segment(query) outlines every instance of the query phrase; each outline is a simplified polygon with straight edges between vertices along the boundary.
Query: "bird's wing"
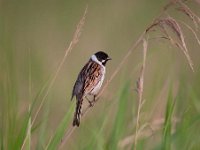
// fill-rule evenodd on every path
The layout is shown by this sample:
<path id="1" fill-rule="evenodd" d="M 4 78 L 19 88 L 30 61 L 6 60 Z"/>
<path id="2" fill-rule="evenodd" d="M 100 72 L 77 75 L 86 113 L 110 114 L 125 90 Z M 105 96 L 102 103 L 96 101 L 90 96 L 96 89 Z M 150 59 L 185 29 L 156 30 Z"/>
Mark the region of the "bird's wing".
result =
<path id="1" fill-rule="evenodd" d="M 90 61 L 90 66 L 89 64 L 87 70 L 85 70 L 85 76 L 83 88 L 83 93 L 86 95 L 91 92 L 94 88 L 99 82 L 101 80 L 102 74 L 102 66 L 101 66 L 97 63 L 93 61 Z"/>
<path id="2" fill-rule="evenodd" d="M 71 100 L 75 96 L 79 97 L 80 99 L 85 95 L 86 95 L 91 92 L 91 91 L 97 85 L 101 79 L 102 75 L 101 69 L 102 69 L 100 65 L 95 62 L 91 60 L 82 68 L 82 69 L 79 74 L 77 79 L 73 88 Z"/>

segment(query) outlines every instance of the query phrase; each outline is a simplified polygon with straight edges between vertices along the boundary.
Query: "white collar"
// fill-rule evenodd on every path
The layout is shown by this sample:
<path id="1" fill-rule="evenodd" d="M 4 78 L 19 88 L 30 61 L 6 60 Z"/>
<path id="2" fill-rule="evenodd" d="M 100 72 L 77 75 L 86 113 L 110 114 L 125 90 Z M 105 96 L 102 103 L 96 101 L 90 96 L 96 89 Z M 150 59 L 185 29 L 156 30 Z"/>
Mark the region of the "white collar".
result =
<path id="1" fill-rule="evenodd" d="M 97 59 L 96 55 L 92 55 L 91 58 L 92 60 L 102 66 L 103 66 L 102 63 L 103 62 L 101 62 Z"/>

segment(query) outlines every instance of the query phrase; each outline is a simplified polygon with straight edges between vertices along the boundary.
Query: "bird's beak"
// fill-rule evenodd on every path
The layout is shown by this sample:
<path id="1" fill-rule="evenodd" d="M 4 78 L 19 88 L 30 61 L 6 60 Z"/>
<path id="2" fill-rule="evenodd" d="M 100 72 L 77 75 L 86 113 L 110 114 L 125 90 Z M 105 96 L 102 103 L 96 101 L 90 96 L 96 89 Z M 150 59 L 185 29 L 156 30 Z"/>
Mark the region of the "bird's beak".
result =
<path id="1" fill-rule="evenodd" d="M 108 60 L 112 60 L 109 56 L 107 59 L 108 62 Z"/>

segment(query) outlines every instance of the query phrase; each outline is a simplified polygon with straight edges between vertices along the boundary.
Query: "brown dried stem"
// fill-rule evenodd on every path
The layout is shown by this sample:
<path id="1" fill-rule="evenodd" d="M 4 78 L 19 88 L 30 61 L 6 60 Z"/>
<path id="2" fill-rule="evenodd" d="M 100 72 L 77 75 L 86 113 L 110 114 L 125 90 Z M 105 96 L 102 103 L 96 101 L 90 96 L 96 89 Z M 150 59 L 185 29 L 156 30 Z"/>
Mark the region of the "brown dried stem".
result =
<path id="1" fill-rule="evenodd" d="M 37 117 L 42 107 L 43 106 L 46 99 L 56 79 L 64 63 L 65 62 L 68 55 L 78 42 L 79 40 L 80 34 L 81 36 L 81 31 L 85 22 L 85 20 L 87 12 L 88 7 L 87 5 L 84 13 L 81 19 L 78 24 L 75 32 L 73 36 L 73 38 L 68 47 L 65 51 L 65 54 L 60 62 L 58 67 L 51 81 L 43 98 L 42 99 L 40 104 L 38 108 L 31 124 L 32 127 L 33 125 L 34 124 Z M 27 139 L 27 136 L 24 140 L 24 141 L 22 145 L 21 150 L 24 149 L 24 144 Z"/>
<path id="2" fill-rule="evenodd" d="M 151 31 L 152 29 L 153 28 L 158 26 L 162 28 L 161 29 L 160 31 L 166 35 L 170 40 L 173 46 L 174 45 L 175 45 L 181 49 L 186 57 L 189 65 L 192 71 L 194 72 L 194 70 L 193 63 L 191 59 L 186 45 L 184 36 L 181 28 L 177 21 L 173 18 L 169 16 L 165 18 L 159 18 L 148 27 L 146 31 L 147 32 Z M 180 41 L 180 43 L 175 41 L 169 34 L 165 27 L 166 26 L 174 32 L 177 36 Z"/>
<path id="3" fill-rule="evenodd" d="M 187 5 L 180 1 L 177 3 L 181 5 L 180 6 L 177 10 L 178 10 L 182 12 L 190 18 L 194 24 L 197 30 L 198 26 L 198 22 L 200 25 L 200 17 L 199 19 L 198 15 L 195 14 Z"/>
<path id="4" fill-rule="evenodd" d="M 200 47 L 200 40 L 197 35 L 197 33 L 193 30 L 191 26 L 190 26 L 184 22 L 181 21 L 181 23 L 187 27 L 193 34 L 199 45 Z"/>
<path id="5" fill-rule="evenodd" d="M 143 32 L 140 36 L 138 40 L 132 44 L 131 48 L 130 48 L 126 54 L 122 59 L 120 63 L 113 73 L 112 74 L 109 79 L 105 84 L 102 89 L 98 95 L 96 100 L 95 103 L 99 101 L 99 98 L 103 93 L 109 84 L 115 77 L 122 67 L 124 63 L 125 63 L 127 59 L 135 48 L 141 43 L 145 35 L 145 32 Z M 72 134 L 76 127 L 71 126 L 66 133 L 59 147 L 59 149 L 63 147 L 69 138 L 71 134 Z M 83 111 L 82 116 L 82 117 L 86 115 L 89 111 L 90 109 L 88 108 L 91 108 L 89 104 Z"/>
<path id="6" fill-rule="evenodd" d="M 167 6 L 168 7 L 164 7 L 163 11 L 161 12 L 159 16 L 154 19 L 153 23 L 149 25 L 146 29 L 140 36 L 137 41 L 133 43 L 131 47 L 126 54 L 122 59 L 118 66 L 112 74 L 107 82 L 106 82 L 101 91 L 97 97 L 97 99 L 95 103 L 99 101 L 99 98 L 103 93 L 110 83 L 115 77 L 123 66 L 125 62 L 135 48 L 143 41 L 143 53 L 144 51 L 143 60 L 143 66 L 142 66 L 140 78 L 139 78 L 137 87 L 139 103 L 138 108 L 137 114 L 136 133 L 136 137 L 134 140 L 135 144 L 135 148 L 137 144 L 137 138 L 139 131 L 139 125 L 140 111 L 143 103 L 142 99 L 143 91 L 143 82 L 146 57 L 147 46 L 147 42 L 144 38 L 146 34 L 150 32 L 153 28 L 160 26 L 161 28 L 161 33 L 162 31 L 165 35 L 164 39 L 168 39 L 174 45 L 175 45 L 181 49 L 186 56 L 187 59 L 192 70 L 194 70 L 192 61 L 190 58 L 185 42 L 182 30 L 178 23 L 177 24 L 176 20 L 171 17 L 161 18 L 162 14 L 165 13 L 166 10 L 173 5 L 177 4 L 178 0 L 174 0 L 165 6 Z M 69 138 L 76 128 L 76 127 L 71 126 L 67 131 L 61 142 L 59 146 L 59 149 L 63 147 Z M 164 25 L 169 27 L 176 34 L 178 38 L 181 42 L 181 44 L 177 42 L 169 35 L 167 31 L 164 27 Z M 89 111 L 91 107 L 89 105 L 83 110 L 82 117 L 86 115 Z"/>
<path id="7" fill-rule="evenodd" d="M 136 88 L 138 95 L 138 106 L 137 113 L 136 128 L 135 133 L 134 144 L 135 142 L 134 146 L 134 150 L 138 149 L 137 148 L 137 146 L 138 132 L 139 126 L 140 112 L 142 107 L 143 91 L 144 87 L 143 89 L 144 85 L 143 87 L 144 81 L 144 76 L 145 68 L 146 60 L 147 48 L 148 44 L 146 40 L 144 38 L 143 41 L 143 63 L 141 69 L 140 75 L 138 80 L 137 83 L 137 90 Z"/>
<path id="8" fill-rule="evenodd" d="M 63 65 L 66 60 L 66 59 L 68 55 L 78 42 L 79 40 L 80 34 L 81 36 L 81 31 L 85 22 L 85 20 L 87 12 L 88 7 L 87 5 L 84 13 L 81 19 L 78 24 L 75 32 L 73 36 L 73 38 L 68 47 L 65 51 L 65 54 L 60 62 L 58 67 L 51 81 L 43 98 L 42 99 L 40 104 L 38 108 L 34 117 L 33 118 L 32 125 L 33 125 L 43 105 L 53 85 Z"/>
<path id="9" fill-rule="evenodd" d="M 150 123 L 145 124 L 145 125 L 141 130 L 140 128 L 140 133 L 137 138 L 139 139 L 144 138 L 148 138 L 154 135 L 156 131 L 162 130 L 163 125 L 165 120 L 164 118 L 160 118 L 155 120 Z M 118 147 L 121 149 L 125 149 L 126 146 L 131 145 L 133 144 L 136 137 L 136 135 L 134 134 L 132 135 L 130 135 L 121 140 L 118 144 Z M 175 131 L 175 127 L 178 122 L 180 122 L 180 119 L 178 118 L 172 118 L 172 122 L 173 126 L 172 130 L 173 134 Z"/>

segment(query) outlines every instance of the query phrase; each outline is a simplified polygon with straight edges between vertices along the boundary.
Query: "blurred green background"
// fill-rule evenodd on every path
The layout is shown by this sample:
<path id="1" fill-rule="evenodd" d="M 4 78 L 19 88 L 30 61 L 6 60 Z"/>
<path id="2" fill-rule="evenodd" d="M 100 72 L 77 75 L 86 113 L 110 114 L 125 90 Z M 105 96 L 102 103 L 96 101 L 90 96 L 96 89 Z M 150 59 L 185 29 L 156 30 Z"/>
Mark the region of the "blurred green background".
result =
<path id="1" fill-rule="evenodd" d="M 69 109 L 75 107 L 75 100 L 70 101 L 72 87 L 80 70 L 92 54 L 100 50 L 107 52 L 112 59 L 107 65 L 107 72 L 105 82 L 110 77 L 128 51 L 131 45 L 161 11 L 168 1 L 156 0 L 71 0 L 51 0 L 47 1 L 35 0 L 0 0 L 0 110 L 0 143 L 1 149 L 21 149 L 22 144 L 27 135 L 30 142 L 22 149 L 45 149 L 50 141 L 55 135 L 56 130 L 67 113 L 70 117 L 67 121 L 66 130 L 70 128 L 73 114 Z M 189 52 L 194 64 L 195 73 L 192 72 L 182 51 L 173 46 L 166 40 L 149 40 L 144 81 L 144 96 L 145 102 L 141 111 L 140 126 L 145 125 L 143 134 L 138 140 L 137 149 L 170 149 L 195 150 L 200 149 L 200 71 L 200 47 L 191 32 L 183 26 L 184 33 Z M 117 75 L 104 92 L 99 101 L 82 119 L 80 127 L 76 129 L 64 145 L 62 149 L 128 149 L 133 149 L 134 141 L 132 137 L 135 133 L 137 103 L 136 82 L 139 76 L 142 59 L 142 45 L 134 50 Z M 52 78 L 73 36 L 77 25 L 83 14 L 87 4 L 88 11 L 79 42 L 69 54 L 57 77 L 33 126 L 31 133 L 27 134 L 28 125 L 27 118 L 30 120 L 35 114 L 46 90 L 41 90 Z M 183 21 L 193 26 L 191 20 L 183 14 L 172 9 L 168 13 L 175 18 Z M 193 1 L 188 1 L 188 6 L 200 17 L 200 5 Z M 29 106 L 35 101 L 29 117 Z M 166 128 L 169 135 L 163 134 Z M 168 116 L 171 121 L 165 121 Z M 152 135 L 146 135 L 150 130 Z M 175 100 L 175 107 L 171 106 Z M 172 116 L 167 113 L 173 111 Z M 200 37 L 198 29 L 196 34 Z"/>

